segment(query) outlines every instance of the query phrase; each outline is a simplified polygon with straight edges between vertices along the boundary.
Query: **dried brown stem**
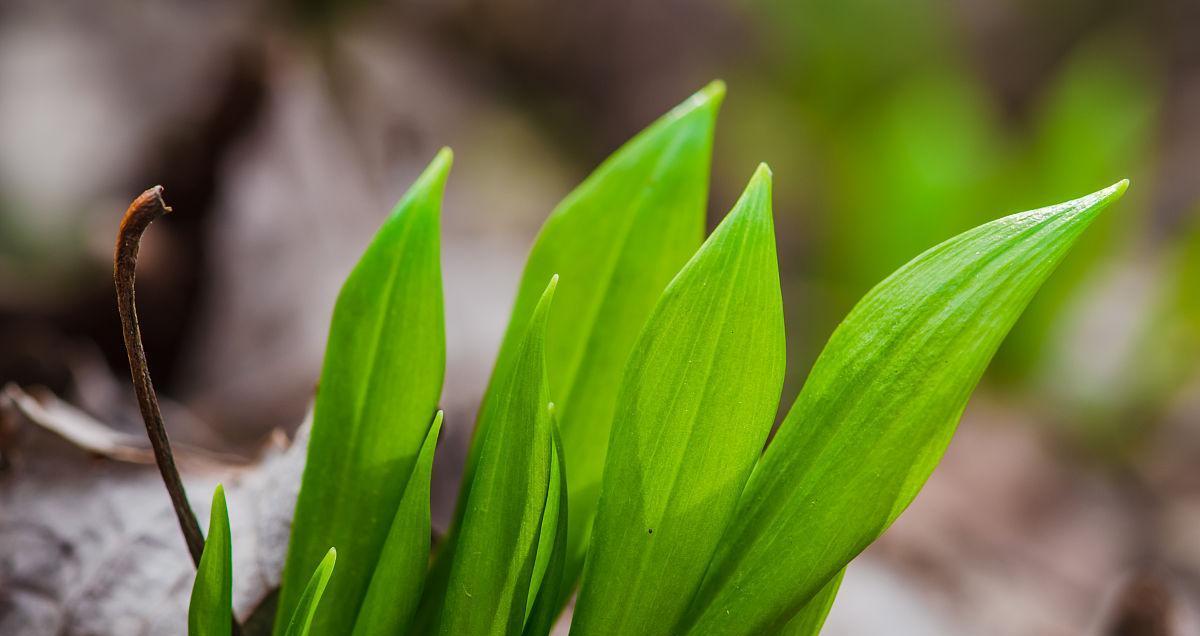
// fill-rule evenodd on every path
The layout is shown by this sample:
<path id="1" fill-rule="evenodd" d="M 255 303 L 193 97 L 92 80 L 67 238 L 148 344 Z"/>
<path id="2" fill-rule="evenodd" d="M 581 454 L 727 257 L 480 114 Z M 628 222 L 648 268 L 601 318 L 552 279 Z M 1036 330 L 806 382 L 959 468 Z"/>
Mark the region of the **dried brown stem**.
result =
<path id="1" fill-rule="evenodd" d="M 114 279 L 123 335 L 133 383 L 139 407 L 160 473 L 168 491 L 183 534 L 193 560 L 198 566 L 203 550 L 204 538 L 196 517 L 188 502 L 185 490 L 176 467 L 155 391 L 153 387 L 141 336 L 136 309 L 135 294 L 136 265 L 141 237 L 152 221 L 171 211 L 162 200 L 162 186 L 155 186 L 145 191 L 131 203 L 123 218 L 118 235 L 114 263 Z"/>
<path id="2" fill-rule="evenodd" d="M 204 538 L 197 519 L 188 501 L 185 490 L 177 469 L 150 374 L 142 342 L 136 309 L 135 294 L 136 266 L 141 237 L 152 221 L 171 211 L 162 198 L 163 187 L 155 186 L 145 191 L 131 203 L 122 220 L 117 239 L 114 261 L 114 280 L 125 345 L 138 404 L 152 447 L 156 463 L 169 494 L 183 534 L 194 563 L 198 566 L 203 552 Z M 243 634 L 236 617 L 231 628 L 235 636 Z"/>

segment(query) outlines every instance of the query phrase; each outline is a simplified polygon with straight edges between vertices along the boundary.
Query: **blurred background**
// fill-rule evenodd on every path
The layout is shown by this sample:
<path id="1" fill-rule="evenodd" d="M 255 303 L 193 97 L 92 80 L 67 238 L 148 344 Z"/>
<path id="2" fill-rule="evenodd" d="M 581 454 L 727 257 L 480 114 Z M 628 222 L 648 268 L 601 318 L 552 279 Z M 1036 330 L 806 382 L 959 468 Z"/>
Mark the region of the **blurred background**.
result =
<path id="1" fill-rule="evenodd" d="M 148 354 L 173 436 L 203 476 L 269 464 L 302 421 L 317 378 L 331 307 L 341 281 L 390 207 L 442 144 L 456 151 L 443 219 L 448 351 L 447 426 L 436 475 L 435 519 L 448 516 L 475 408 L 490 369 L 528 245 L 553 205 L 619 144 L 714 77 L 729 84 L 715 140 L 710 222 L 726 212 L 759 160 L 771 165 L 790 345 L 785 410 L 834 325 L 869 287 L 928 246 L 997 216 L 1078 197 L 1128 176 L 1130 192 L 1093 227 L 1033 303 L 994 362 L 943 462 L 909 512 L 851 568 L 827 626 L 828 634 L 1156 634 L 1195 631 L 1200 580 L 1200 4 L 1192 0 L 965 0 L 781 0 L 564 3 L 534 0 L 112 2 L 4 0 L 0 4 L 0 383 L 9 383 L 0 407 L 0 633 L 155 633 L 155 619 L 89 625 L 112 604 L 147 598 L 119 591 L 149 549 L 185 558 L 152 468 L 137 464 L 141 427 L 130 388 L 111 282 L 112 246 L 119 218 L 133 196 L 158 183 L 176 212 L 155 224 L 144 240 L 138 296 Z"/>

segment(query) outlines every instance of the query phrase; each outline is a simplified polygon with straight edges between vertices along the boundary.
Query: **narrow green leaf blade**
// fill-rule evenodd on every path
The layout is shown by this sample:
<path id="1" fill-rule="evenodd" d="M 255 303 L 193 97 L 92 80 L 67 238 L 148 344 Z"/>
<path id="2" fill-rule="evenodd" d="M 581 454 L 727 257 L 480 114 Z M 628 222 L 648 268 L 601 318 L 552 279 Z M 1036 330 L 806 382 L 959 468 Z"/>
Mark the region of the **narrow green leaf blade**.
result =
<path id="1" fill-rule="evenodd" d="M 544 636 L 550 633 L 561 610 L 560 599 L 563 595 L 563 587 L 568 584 L 563 577 L 566 557 L 568 524 L 568 498 L 566 484 L 566 472 L 561 440 L 555 421 L 555 412 L 552 407 L 551 416 L 554 446 L 552 458 L 551 479 L 541 525 L 533 577 L 531 582 L 524 636 Z"/>
<path id="2" fill-rule="evenodd" d="M 331 585 L 329 609 L 317 618 L 314 633 L 342 635 L 350 633 L 404 490 L 422 446 L 441 391 L 445 359 L 442 290 L 439 256 L 439 210 L 452 155 L 448 149 L 441 151 L 396 206 L 344 284 L 335 306 L 315 409 L 308 454 L 283 577 L 275 631 L 277 635 L 294 611 L 308 576 L 328 546 L 338 546 L 346 564 Z"/>
<path id="3" fill-rule="evenodd" d="M 546 349 L 552 399 L 557 405 L 567 468 L 571 515 L 567 566 L 568 595 L 581 570 L 588 532 L 596 503 L 616 396 L 627 357 L 655 302 L 674 275 L 698 248 L 703 238 L 714 123 L 725 89 L 721 82 L 713 82 L 647 128 L 618 150 L 559 204 L 546 222 L 529 254 L 509 324 L 493 373 L 493 386 L 513 363 L 528 320 L 548 277 L 559 273 L 567 282 L 556 305 L 558 319 L 548 329 Z M 477 430 L 472 457 L 482 435 Z"/>
<path id="4" fill-rule="evenodd" d="M 231 537 L 226 503 L 223 487 L 218 483 L 212 500 L 208 532 L 192 591 L 189 608 L 188 627 L 188 636 L 228 636 L 232 629 L 232 572 Z"/>
<path id="5" fill-rule="evenodd" d="M 443 413 L 439 409 L 430 428 L 393 520 L 392 525 L 355 624 L 354 634 L 362 636 L 406 633 L 418 604 L 428 564 L 430 548 L 430 485 L 432 466 L 436 447 L 443 420 Z"/>
<path id="6" fill-rule="evenodd" d="M 780 629 L 822 586 L 882 532 L 912 500 L 941 457 L 971 393 L 998 346 L 1034 293 L 1097 214 L 1126 190 L 1126 181 L 1081 199 L 1000 219 L 959 235 L 918 256 L 868 293 L 837 329 L 817 361 L 801 393 L 747 484 L 733 521 L 695 602 L 691 634 L 758 634 Z"/>
<path id="7" fill-rule="evenodd" d="M 761 452 L 774 419 L 784 375 L 784 323 L 770 200 L 770 170 L 761 165 L 733 210 L 667 288 L 632 352 L 618 403 L 588 561 L 572 624 L 572 634 L 673 634 L 683 616 L 730 519 L 743 486 Z"/>
<path id="8" fill-rule="evenodd" d="M 540 527 L 550 482 L 552 443 L 545 361 L 545 338 L 549 310 L 558 277 L 551 280 L 535 309 L 510 371 L 499 384 L 481 426 L 484 437 L 457 540 L 439 631 L 443 635 L 474 634 L 519 634 L 525 619 L 530 582 L 536 557 Z"/>
<path id="9" fill-rule="evenodd" d="M 298 600 L 295 610 L 286 626 L 285 636 L 308 636 L 311 629 L 316 611 L 325 591 L 335 566 L 337 552 L 335 548 L 330 548 L 311 576 Z"/>
<path id="10" fill-rule="evenodd" d="M 819 635 L 833 605 L 845 573 L 844 568 L 830 581 L 824 585 L 821 589 L 785 626 L 779 633 L 783 636 L 815 636 Z"/>

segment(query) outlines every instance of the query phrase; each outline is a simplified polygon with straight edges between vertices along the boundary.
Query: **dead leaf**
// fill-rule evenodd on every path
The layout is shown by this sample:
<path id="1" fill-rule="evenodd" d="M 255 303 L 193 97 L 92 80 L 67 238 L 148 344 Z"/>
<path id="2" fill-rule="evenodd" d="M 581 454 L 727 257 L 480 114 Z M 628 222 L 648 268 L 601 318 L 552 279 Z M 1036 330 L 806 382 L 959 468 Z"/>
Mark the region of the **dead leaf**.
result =
<path id="1" fill-rule="evenodd" d="M 194 572 L 165 490 L 153 466 L 117 461 L 84 449 L 49 428 L 30 427 L 14 450 L 12 464 L 0 476 L 0 634 L 147 635 L 186 633 L 187 597 Z M 307 423 L 289 446 L 278 435 L 256 464 L 242 467 L 211 463 L 183 473 L 194 510 L 206 510 L 211 491 L 219 480 L 225 484 L 230 508 L 235 570 L 234 609 L 241 616 L 246 616 L 277 587 L 288 539 L 293 508 L 305 457 Z M 102 447 L 112 441 L 101 439 L 92 445 Z"/>

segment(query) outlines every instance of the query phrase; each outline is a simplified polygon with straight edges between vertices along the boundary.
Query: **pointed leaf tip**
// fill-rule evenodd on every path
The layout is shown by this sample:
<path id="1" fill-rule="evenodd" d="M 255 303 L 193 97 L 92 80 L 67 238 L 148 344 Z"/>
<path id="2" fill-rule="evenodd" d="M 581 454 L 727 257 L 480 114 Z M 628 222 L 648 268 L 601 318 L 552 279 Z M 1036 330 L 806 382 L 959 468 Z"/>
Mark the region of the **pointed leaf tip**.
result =
<path id="1" fill-rule="evenodd" d="M 724 82 L 720 80 L 714 80 L 693 94 L 686 100 L 678 105 L 667 114 L 666 119 L 671 120 L 679 120 L 696 111 L 705 111 L 709 117 L 715 118 L 716 113 L 723 101 L 726 91 Z"/>
<path id="2" fill-rule="evenodd" d="M 543 293 L 542 300 L 539 304 L 542 302 L 548 303 L 553 299 L 559 279 L 559 275 L 554 273 Z"/>
<path id="3" fill-rule="evenodd" d="M 431 180 L 435 182 L 444 182 L 453 164 L 453 151 L 448 147 L 442 147 L 430 162 L 419 178 L 419 181 L 424 181 Z"/>
<path id="4" fill-rule="evenodd" d="M 1109 188 L 1111 196 L 1118 197 L 1122 196 L 1125 192 L 1130 184 L 1130 180 L 1126 177 Z"/>
<path id="5" fill-rule="evenodd" d="M 754 171 L 754 174 L 750 175 L 750 182 L 746 186 L 746 194 L 762 192 L 769 198 L 773 182 L 776 174 L 770 171 L 770 167 L 765 163 L 760 163 Z"/>
<path id="6" fill-rule="evenodd" d="M 1129 185 L 1129 179 L 1123 179 L 1105 188 L 1079 198 L 1063 205 L 1082 209 L 1097 206 L 1102 208 L 1118 200 L 1123 196 Z"/>
<path id="7" fill-rule="evenodd" d="M 309 636 L 313 620 L 335 565 L 337 552 L 335 548 L 330 547 L 325 556 L 313 572 L 295 609 L 286 627 L 286 636 Z"/>
<path id="8" fill-rule="evenodd" d="M 1129 185 L 1129 179 L 1123 179 L 1103 189 L 1083 197 L 1070 203 L 1078 205 L 1078 207 L 1087 207 L 1097 205 L 1104 206 L 1112 203 L 1120 199 L 1126 191 Z"/>
<path id="9" fill-rule="evenodd" d="M 1095 218 L 1107 207 L 1121 198 L 1129 185 L 1128 178 L 1122 180 L 1102 189 L 1062 203 L 1006 217 L 1012 219 L 1042 218 L 1047 215 L 1060 215 L 1064 218 L 1084 217 L 1090 220 Z"/>
<path id="10" fill-rule="evenodd" d="M 442 147 L 418 177 L 409 191 L 396 207 L 397 212 L 403 207 L 403 203 L 417 192 L 422 191 L 436 190 L 438 199 L 440 198 L 453 163 L 453 151 L 448 147 Z M 440 204 L 433 208 L 440 208 Z"/>
<path id="11" fill-rule="evenodd" d="M 716 78 L 700 90 L 697 94 L 702 102 L 710 102 L 715 106 L 719 106 L 722 102 L 726 94 L 726 85 L 724 81 Z"/>
<path id="12" fill-rule="evenodd" d="M 535 307 L 530 319 L 530 326 L 540 324 L 545 326 L 555 294 L 559 278 L 557 274 L 554 274 L 545 288 Z"/>
<path id="13" fill-rule="evenodd" d="M 422 180 L 427 177 L 439 177 L 444 178 L 449 171 L 453 164 L 454 155 L 452 149 L 447 146 L 443 146 L 438 151 L 422 173 L 421 178 Z"/>
<path id="14" fill-rule="evenodd" d="M 377 634 L 407 633 L 417 609 L 428 565 L 430 549 L 430 475 L 443 420 L 443 411 L 438 410 L 429 426 L 415 464 L 402 490 L 403 495 L 394 513 L 387 538 L 376 562 L 372 577 L 354 622 L 353 636 L 373 636 Z"/>
<path id="15" fill-rule="evenodd" d="M 773 223 L 771 201 L 772 194 L 773 174 L 769 167 L 766 163 L 760 163 L 753 174 L 736 204 L 729 214 L 727 218 L 742 218 L 765 219 L 767 229 L 773 233 Z"/>

